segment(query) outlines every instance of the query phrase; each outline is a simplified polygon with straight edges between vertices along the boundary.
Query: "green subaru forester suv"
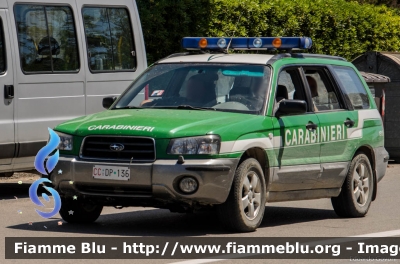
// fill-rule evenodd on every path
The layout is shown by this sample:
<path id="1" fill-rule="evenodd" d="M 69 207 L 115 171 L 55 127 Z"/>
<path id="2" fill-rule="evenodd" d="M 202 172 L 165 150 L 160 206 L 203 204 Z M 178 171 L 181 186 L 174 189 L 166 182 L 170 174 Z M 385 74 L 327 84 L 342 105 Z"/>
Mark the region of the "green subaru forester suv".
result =
<path id="1" fill-rule="evenodd" d="M 82 117 L 60 124 L 54 129 L 60 137 L 60 160 L 50 179 L 54 187 L 61 194 L 62 204 L 60 212 L 63 219 L 71 223 L 93 222 L 98 218 L 104 206 L 149 206 L 169 209 L 174 212 L 185 212 L 205 208 L 215 211 L 223 225 L 231 230 L 243 232 L 255 230 L 261 223 L 267 202 L 289 201 L 309 199 L 330 198 L 335 212 L 342 217 L 363 217 L 377 194 L 377 184 L 385 174 L 389 156 L 384 147 L 384 133 L 381 118 L 367 85 L 355 67 L 343 58 L 323 55 L 292 53 L 295 48 L 310 48 L 312 41 L 308 37 L 293 38 L 184 38 L 181 43 L 185 49 L 200 51 L 190 53 L 174 54 L 157 62 L 146 70 L 119 98 L 104 98 L 103 105 L 107 111 Z M 289 51 L 278 55 L 233 53 L 227 50 L 258 50 L 279 49 Z"/>

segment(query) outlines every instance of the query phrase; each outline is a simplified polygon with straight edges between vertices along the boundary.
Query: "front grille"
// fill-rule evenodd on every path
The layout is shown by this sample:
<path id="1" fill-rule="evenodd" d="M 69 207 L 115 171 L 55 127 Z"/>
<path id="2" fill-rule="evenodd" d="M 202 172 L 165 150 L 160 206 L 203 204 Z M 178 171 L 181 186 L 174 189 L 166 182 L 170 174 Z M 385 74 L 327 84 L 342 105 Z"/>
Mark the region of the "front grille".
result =
<path id="1" fill-rule="evenodd" d="M 131 162 L 140 161 L 145 161 L 149 162 L 155 160 L 155 146 L 153 138 L 131 137 L 119 137 L 93 136 L 91 137 L 86 137 L 83 143 L 81 150 L 81 158 L 85 159 L 95 159 L 118 160 L 133 161 Z M 110 146 L 116 144 L 122 144 L 125 148 L 121 151 L 115 151 L 111 150 Z"/>

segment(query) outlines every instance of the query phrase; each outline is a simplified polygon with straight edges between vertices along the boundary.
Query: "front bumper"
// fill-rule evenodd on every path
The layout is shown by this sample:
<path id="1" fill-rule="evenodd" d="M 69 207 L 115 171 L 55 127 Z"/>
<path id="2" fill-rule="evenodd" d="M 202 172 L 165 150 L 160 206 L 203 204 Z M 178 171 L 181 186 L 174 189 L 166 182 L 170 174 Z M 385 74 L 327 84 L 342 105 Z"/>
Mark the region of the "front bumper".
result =
<path id="1" fill-rule="evenodd" d="M 187 160 L 182 164 L 178 164 L 176 160 L 157 160 L 152 163 L 117 163 L 81 160 L 77 157 L 60 157 L 58 164 L 51 174 L 50 178 L 55 189 L 65 196 L 83 195 L 92 199 L 101 199 L 108 198 L 111 200 L 119 201 L 124 198 L 125 201 L 139 199 L 146 204 L 156 201 L 171 204 L 179 202 L 191 205 L 195 203 L 206 205 L 223 203 L 227 199 L 232 183 L 234 175 L 239 159 L 213 159 Z M 129 167 L 131 178 L 126 181 L 97 179 L 92 177 L 93 165 L 116 166 L 122 166 Z M 198 190 L 192 194 L 185 194 L 179 191 L 178 184 L 179 179 L 184 176 L 192 176 L 198 181 L 199 185 Z"/>

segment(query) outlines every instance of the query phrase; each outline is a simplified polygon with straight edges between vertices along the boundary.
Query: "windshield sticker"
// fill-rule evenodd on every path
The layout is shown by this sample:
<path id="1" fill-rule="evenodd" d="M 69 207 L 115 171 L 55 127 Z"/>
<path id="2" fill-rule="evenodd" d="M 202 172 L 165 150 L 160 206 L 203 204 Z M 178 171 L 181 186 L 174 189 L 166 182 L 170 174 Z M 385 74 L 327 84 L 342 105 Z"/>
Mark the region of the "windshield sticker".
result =
<path id="1" fill-rule="evenodd" d="M 164 90 L 156 90 L 152 92 L 151 97 L 153 97 L 162 96 L 162 95 L 164 92 Z"/>
<path id="2" fill-rule="evenodd" d="M 93 130 L 130 130 L 141 131 L 145 131 L 152 132 L 153 131 L 155 127 L 142 126 L 138 126 L 120 125 L 102 125 L 96 126 L 98 125 L 93 125 L 88 127 L 88 130 L 92 131 Z"/>

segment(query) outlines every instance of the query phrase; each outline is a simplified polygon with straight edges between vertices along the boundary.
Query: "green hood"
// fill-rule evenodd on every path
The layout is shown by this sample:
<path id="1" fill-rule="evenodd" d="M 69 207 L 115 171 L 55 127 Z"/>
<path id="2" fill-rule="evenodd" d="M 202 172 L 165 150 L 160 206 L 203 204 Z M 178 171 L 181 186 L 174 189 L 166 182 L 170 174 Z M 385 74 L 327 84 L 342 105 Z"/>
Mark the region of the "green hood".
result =
<path id="1" fill-rule="evenodd" d="M 265 130 L 266 117 L 262 116 L 214 111 L 182 110 L 174 109 L 129 109 L 127 110 L 109 110 L 75 119 L 58 125 L 55 130 L 69 134 L 80 136 L 97 135 L 112 135 L 143 136 L 157 138 L 172 138 L 203 135 L 208 134 L 217 134 L 221 135 L 223 141 L 234 140 L 243 135 L 252 132 Z"/>

